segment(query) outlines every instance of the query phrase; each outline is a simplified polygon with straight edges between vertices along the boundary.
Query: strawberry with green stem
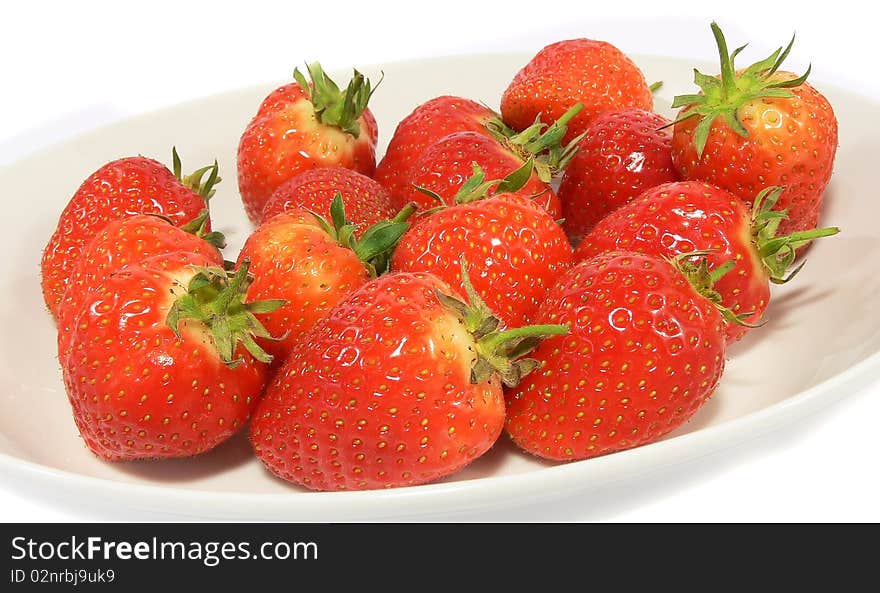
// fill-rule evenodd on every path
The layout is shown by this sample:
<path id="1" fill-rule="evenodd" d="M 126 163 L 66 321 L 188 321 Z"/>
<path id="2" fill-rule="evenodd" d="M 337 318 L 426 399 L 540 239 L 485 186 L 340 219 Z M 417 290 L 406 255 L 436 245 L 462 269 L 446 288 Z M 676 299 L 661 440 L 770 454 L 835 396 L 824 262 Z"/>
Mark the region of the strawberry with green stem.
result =
<path id="1" fill-rule="evenodd" d="M 785 192 L 782 188 L 766 188 L 757 195 L 751 210 L 741 199 L 726 191 L 701 182 L 669 182 L 648 190 L 637 199 L 611 213 L 596 225 L 574 252 L 574 261 L 580 261 L 608 251 L 627 250 L 669 258 L 702 250 L 711 269 L 716 270 L 732 262 L 735 266 L 731 271 L 715 279 L 714 288 L 720 296 L 720 301 L 734 313 L 749 320 L 748 324 L 729 324 L 727 331 L 728 341 L 739 340 L 748 330 L 750 325 L 761 319 L 769 303 L 771 283 L 781 284 L 790 280 L 803 265 L 804 261 L 791 271 L 798 250 L 813 240 L 835 234 L 839 231 L 834 227 L 780 234 L 780 227 L 787 213 L 774 209 Z"/>
<path id="2" fill-rule="evenodd" d="M 295 82 L 280 87 L 266 97 L 243 133 L 238 146 L 238 183 L 245 209 L 251 221 L 257 225 L 262 219 L 262 212 L 273 193 L 281 184 L 304 171 L 320 167 L 338 166 L 348 168 L 368 176 L 375 171 L 375 148 L 378 136 L 376 121 L 367 106 L 375 88 L 357 69 L 344 91 L 315 63 L 307 65 L 310 82 L 298 69 L 294 71 Z"/>
<path id="3" fill-rule="evenodd" d="M 203 256 L 219 266 L 223 266 L 223 258 L 219 250 L 225 246 L 225 238 L 220 232 L 208 230 L 209 215 L 206 208 L 193 220 L 179 227 L 174 226 L 170 219 L 160 215 L 138 214 L 110 222 L 99 231 L 82 252 L 70 274 L 69 282 L 58 310 L 58 327 L 63 329 L 59 335 L 67 335 L 73 315 L 81 309 L 81 303 L 92 289 L 100 285 L 106 278 L 132 264 L 137 264 L 150 257 L 177 252 L 184 252 Z"/>
<path id="4" fill-rule="evenodd" d="M 447 95 L 442 95 L 419 105 L 398 124 L 383 157 L 376 168 L 374 178 L 389 190 L 396 208 L 401 208 L 410 200 L 409 183 L 410 171 L 424 151 L 434 143 L 452 133 L 470 131 L 486 136 L 491 135 L 486 125 L 490 119 L 497 118 L 497 114 L 485 105 L 465 98 Z"/>
<path id="5" fill-rule="evenodd" d="M 526 324 L 557 277 L 570 266 L 572 249 L 561 227 L 543 208 L 528 196 L 522 196 L 522 188 L 531 175 L 531 160 L 503 180 L 485 181 L 485 174 L 479 166 L 473 165 L 473 176 L 462 185 L 452 205 L 435 207 L 427 215 L 419 217 L 401 239 L 392 257 L 392 270 L 409 272 L 430 272 L 446 282 L 464 295 L 466 278 L 462 277 L 460 263 L 466 260 L 470 262 L 471 279 L 478 294 L 508 327 L 518 327 Z"/>
<path id="6" fill-rule="evenodd" d="M 477 163 L 489 179 L 502 179 L 531 161 L 533 170 L 527 182 L 519 191 L 522 195 L 530 195 L 555 218 L 559 217 L 561 210 L 559 199 L 549 185 L 551 178 L 566 167 L 576 151 L 577 138 L 565 146 L 562 142 L 568 123 L 582 108 L 576 104 L 554 123 L 547 125 L 538 120 L 521 132 L 515 134 L 497 118 L 488 121 L 487 125 L 492 137 L 473 132 L 454 133 L 436 142 L 424 151 L 411 170 L 409 180 L 411 188 L 408 195 L 409 201 L 425 208 L 435 205 L 419 188 L 427 190 L 439 196 L 447 204 L 451 204 L 464 182 L 471 177 L 473 163 Z"/>
<path id="7" fill-rule="evenodd" d="M 525 357 L 543 337 L 564 334 L 568 329 L 559 325 L 535 326 L 499 331 L 500 323 L 470 289 L 470 303 L 455 298 L 449 286 L 429 273 L 390 273 L 368 283 L 346 297 L 295 345 L 290 355 L 269 386 L 251 422 L 250 437 L 257 457 L 277 476 L 316 490 L 361 490 L 421 484 L 450 475 L 478 458 L 493 445 L 502 430 L 505 414 L 502 385 L 514 385 L 535 367 L 535 362 Z"/>
<path id="8" fill-rule="evenodd" d="M 69 330 L 61 328 L 59 355 L 66 389 L 77 425 L 86 445 L 98 456 L 111 461 L 192 456 L 212 449 L 243 426 L 263 391 L 271 358 L 254 340 L 270 337 L 254 314 L 269 312 L 282 304 L 279 300 L 244 303 L 245 291 L 252 280 L 246 261 L 232 277 L 212 259 L 203 255 L 177 251 L 133 263 L 111 275 L 92 290 L 80 304 Z"/>
<path id="9" fill-rule="evenodd" d="M 824 191 L 831 177 L 838 140 L 838 124 L 832 108 L 827 99 L 806 81 L 811 69 L 799 76 L 780 69 L 793 47 L 794 37 L 786 47 L 780 47 L 766 58 L 738 71 L 733 61 L 747 46 L 742 46 L 729 53 L 724 35 L 716 23 L 711 26 L 721 58 L 721 73 L 717 76 L 708 76 L 695 70 L 695 82 L 701 89 L 701 93 L 676 96 L 673 106 L 681 108 L 673 130 L 673 162 L 683 179 L 704 181 L 728 191 L 750 203 L 761 190 L 775 186 L 784 186 L 786 190 L 777 203 L 775 209 L 787 211 L 787 217 L 780 222 L 779 232 L 783 234 L 809 230 L 818 225 Z"/>
<path id="10" fill-rule="evenodd" d="M 99 231 L 112 222 L 137 214 L 155 214 L 165 216 L 175 225 L 183 225 L 199 216 L 215 191 L 214 187 L 220 180 L 217 163 L 200 169 L 188 176 L 183 176 L 180 158 L 175 147 L 172 151 L 173 172 L 159 162 L 142 156 L 122 158 L 106 164 L 89 176 L 76 191 L 61 214 L 55 230 L 44 249 L 41 262 L 41 282 L 44 300 L 52 315 L 57 319 L 71 275 L 82 252 Z M 210 218 L 205 223 L 206 230 L 210 231 Z"/>
<path id="11" fill-rule="evenodd" d="M 274 355 L 278 363 L 283 362 L 296 341 L 344 297 L 370 280 L 387 271 L 391 252 L 409 226 L 407 220 L 415 210 L 414 205 L 404 209 L 393 219 L 380 221 L 361 232 L 347 217 L 342 197 L 337 193 L 330 208 L 330 219 L 302 209 L 289 210 L 264 221 L 247 240 L 239 256 L 239 262 L 249 261 L 255 277 L 247 291 L 247 301 L 281 298 L 287 300 L 285 305 L 258 317 L 276 339 L 261 341 L 262 347 Z"/>

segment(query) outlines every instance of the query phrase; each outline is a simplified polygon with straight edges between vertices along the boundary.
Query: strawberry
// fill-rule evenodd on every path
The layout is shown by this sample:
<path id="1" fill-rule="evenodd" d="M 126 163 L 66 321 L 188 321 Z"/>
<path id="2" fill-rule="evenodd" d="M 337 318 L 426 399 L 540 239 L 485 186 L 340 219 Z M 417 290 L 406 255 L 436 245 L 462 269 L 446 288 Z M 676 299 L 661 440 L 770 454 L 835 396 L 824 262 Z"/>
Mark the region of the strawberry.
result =
<path id="1" fill-rule="evenodd" d="M 769 303 L 771 282 L 779 284 L 786 282 L 799 270 L 803 263 L 790 273 L 797 249 L 814 239 L 838 233 L 838 228 L 817 229 L 776 236 L 785 214 L 772 210 L 784 193 L 781 188 L 768 188 L 759 193 L 751 210 L 743 201 L 726 191 L 701 182 L 672 182 L 650 189 L 637 199 L 612 213 L 598 223 L 575 251 L 575 262 L 609 251 L 628 250 L 666 258 L 671 258 L 696 251 L 705 251 L 707 263 L 715 272 L 714 288 L 723 304 L 738 316 L 757 320 L 761 318 Z M 740 339 L 749 329 L 750 325 L 731 323 L 727 329 L 728 343 Z"/>
<path id="2" fill-rule="evenodd" d="M 545 121 L 559 118 L 572 104 L 581 103 L 585 108 L 570 122 L 565 138 L 566 143 L 584 132 L 592 121 L 602 112 L 632 107 L 651 111 L 653 107 L 652 92 L 638 67 L 616 47 L 606 42 L 587 39 L 572 39 L 551 44 L 539 51 L 514 77 L 501 98 L 501 111 L 504 122 L 515 130 L 524 130 L 540 115 Z"/>
<path id="3" fill-rule="evenodd" d="M 536 322 L 568 324 L 571 334 L 547 339 L 531 354 L 541 365 L 506 396 L 508 411 L 506 429 L 516 444 L 528 452 L 548 459 L 569 460 L 588 458 L 650 443 L 687 421 L 712 394 L 723 371 L 725 350 L 724 321 L 715 304 L 703 296 L 671 263 L 655 257 L 625 252 L 608 252 L 578 263 L 562 276 L 549 293 L 536 316 Z"/>
<path id="4" fill-rule="evenodd" d="M 154 256 L 180 251 L 204 256 L 212 265 L 223 266 L 223 259 L 218 249 L 224 246 L 224 236 L 218 232 L 207 232 L 208 210 L 204 209 L 198 217 L 181 227 L 174 227 L 168 219 L 154 215 L 134 215 L 110 222 L 99 231 L 82 252 L 72 269 L 62 303 L 58 310 L 58 327 L 67 330 L 71 321 L 71 316 L 81 309 L 80 303 L 93 288 L 98 286 L 112 274 L 133 263 L 137 263 Z"/>
<path id="5" fill-rule="evenodd" d="M 293 177 L 278 187 L 267 202 L 262 214 L 262 219 L 267 220 L 279 213 L 292 209 L 304 209 L 318 214 L 325 218 L 331 218 L 330 207 L 337 193 L 341 196 L 345 204 L 347 217 L 360 228 L 367 228 L 381 221 L 393 218 L 397 211 L 393 208 L 389 191 L 372 179 L 355 171 L 339 167 L 329 167 L 308 170 Z"/>
<path id="6" fill-rule="evenodd" d="M 368 283 L 346 297 L 295 345 L 288 359 L 270 383 L 251 421 L 250 436 L 256 455 L 276 476 L 318 490 L 371 489 L 420 484 L 454 473 L 487 451 L 500 435 L 505 417 L 502 383 L 514 384 L 535 365 L 533 359 L 516 359 L 529 351 L 542 336 L 565 333 L 564 326 L 536 326 L 499 332 L 498 323 L 474 295 L 470 305 L 450 296 L 451 288 L 433 275 L 418 273 L 390 273 Z"/>
<path id="7" fill-rule="evenodd" d="M 448 206 L 418 220 L 403 236 L 392 257 L 392 270 L 404 272 L 430 272 L 464 295 L 464 287 L 461 272 L 461 261 L 470 261 L 473 285 L 477 293 L 508 327 L 518 327 L 526 324 L 530 316 L 544 299 L 546 292 L 558 276 L 570 266 L 572 249 L 562 229 L 548 213 L 531 199 L 510 193 L 498 193 L 493 196 Z M 479 171 L 475 179 L 482 178 Z"/>
<path id="8" fill-rule="evenodd" d="M 558 193 L 562 205 L 563 227 L 573 244 L 578 244 L 595 224 L 611 211 L 635 198 L 646 189 L 679 179 L 671 159 L 671 129 L 665 128 L 670 122 L 665 118 L 653 112 L 632 108 L 627 110 L 605 112 L 596 117 L 588 128 L 562 178 Z"/>
<path id="9" fill-rule="evenodd" d="M 786 210 L 788 215 L 780 224 L 779 230 L 783 235 L 814 228 L 818 225 L 823 193 L 832 173 L 834 157 L 838 143 L 838 125 L 831 106 L 825 97 L 805 81 L 810 71 L 800 76 L 779 69 L 791 49 L 794 40 L 785 48 L 779 48 L 767 58 L 737 72 L 733 61 L 743 47 L 729 54 L 724 36 L 717 24 L 711 24 L 721 58 L 721 75 L 714 77 L 695 72 L 695 81 L 701 89 L 701 93 L 677 96 L 672 106 L 682 108 L 676 121 L 673 136 L 673 161 L 683 179 L 704 181 L 727 190 L 749 203 L 764 188 L 783 185 L 786 189 L 776 205 L 777 210 Z"/>
<path id="10" fill-rule="evenodd" d="M 355 236 L 355 228 L 347 219 L 342 198 L 338 193 L 332 204 L 330 221 L 304 210 L 289 210 L 264 221 L 247 240 L 238 258 L 238 266 L 247 260 L 255 277 L 247 289 L 246 302 L 281 298 L 286 300 L 286 305 L 258 317 L 270 333 L 281 339 L 259 339 L 259 344 L 279 362 L 283 362 L 296 340 L 330 310 L 346 295 L 387 269 L 389 254 L 409 225 L 405 220 L 415 208 L 404 209 L 395 220 L 379 222 L 365 231 L 359 238 Z"/>
<path id="11" fill-rule="evenodd" d="M 430 145 L 451 133 L 469 131 L 485 135 L 489 135 L 486 125 L 489 120 L 494 118 L 498 115 L 484 105 L 468 99 L 445 95 L 430 100 L 418 106 L 399 123 L 391 139 L 384 156 L 377 166 L 374 178 L 391 192 L 394 206 L 399 209 L 405 206 L 409 198 L 409 181 L 410 170 L 421 155 Z"/>
<path id="12" fill-rule="evenodd" d="M 240 193 L 248 216 L 254 224 L 259 224 L 267 201 L 281 184 L 303 171 L 320 167 L 339 166 L 355 170 L 368 176 L 373 174 L 375 167 L 375 148 L 378 136 L 376 121 L 367 106 L 374 89 L 369 80 L 356 70 L 346 89 L 342 91 L 323 71 L 318 62 L 307 65 L 311 83 L 298 69 L 294 71 L 295 82 L 276 89 L 265 98 L 241 137 L 238 149 L 238 180 Z"/>
<path id="13" fill-rule="evenodd" d="M 451 204 L 454 197 L 469 177 L 475 162 L 491 180 L 504 178 L 531 161 L 534 169 L 530 178 L 518 193 L 535 197 L 556 219 L 561 211 L 558 197 L 549 185 L 552 176 L 566 167 L 576 151 L 575 141 L 564 147 L 560 143 L 568 121 L 578 113 L 580 106 L 575 106 L 549 127 L 538 121 L 521 133 L 515 134 L 499 120 L 490 120 L 488 125 L 493 137 L 473 132 L 460 132 L 444 137 L 425 150 L 410 171 L 409 180 L 410 188 L 405 196 L 409 202 L 427 208 L 437 205 L 418 188 L 426 189 L 442 198 L 444 203 Z"/>
<path id="14" fill-rule="evenodd" d="M 185 224 L 199 215 L 214 192 L 213 186 L 219 181 L 217 165 L 201 168 L 188 177 L 181 176 L 181 164 L 177 152 L 173 150 L 174 173 L 155 160 L 139 156 L 119 159 L 104 165 L 87 178 L 74 194 L 60 216 L 58 224 L 43 253 L 41 265 L 42 290 L 45 302 L 53 316 L 57 318 L 67 285 L 80 254 L 96 234 L 108 223 L 139 213 L 161 214 L 177 225 Z M 203 181 L 206 172 L 209 176 Z"/>
<path id="15" fill-rule="evenodd" d="M 241 303 L 249 280 L 246 264 L 231 279 L 210 257 L 177 251 L 133 263 L 104 279 L 81 303 L 68 337 L 64 328 L 59 332 L 60 358 L 66 388 L 78 428 L 87 446 L 97 455 L 111 461 L 191 456 L 209 450 L 230 436 L 246 422 L 266 382 L 269 356 L 256 345 L 253 338 L 268 335 L 252 314 L 272 309 L 278 302 Z"/>

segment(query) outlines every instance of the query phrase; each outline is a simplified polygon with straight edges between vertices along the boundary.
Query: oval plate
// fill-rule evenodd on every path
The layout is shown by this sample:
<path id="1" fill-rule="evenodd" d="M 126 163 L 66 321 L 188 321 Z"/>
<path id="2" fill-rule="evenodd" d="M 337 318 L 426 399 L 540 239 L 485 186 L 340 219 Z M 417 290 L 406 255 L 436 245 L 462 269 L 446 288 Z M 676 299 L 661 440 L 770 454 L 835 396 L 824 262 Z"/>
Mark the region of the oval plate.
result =
<path id="1" fill-rule="evenodd" d="M 6 199 L 1 226 L 9 254 L 0 260 L 0 320 L 5 336 L 0 346 L 0 467 L 8 483 L 27 487 L 43 496 L 126 513 L 144 512 L 191 518 L 233 520 L 345 521 L 426 518 L 511 506 L 571 495 L 702 455 L 791 422 L 876 379 L 880 369 L 880 274 L 875 274 L 880 238 L 872 226 L 876 216 L 872 144 L 880 134 L 880 119 L 860 116 L 878 111 L 875 102 L 820 83 L 840 119 L 841 141 L 823 223 L 839 225 L 844 233 L 810 249 L 809 262 L 792 286 L 777 288 L 767 316 L 771 322 L 730 350 L 727 370 L 718 391 L 689 423 L 655 444 L 590 460 L 553 466 L 518 452 L 504 437 L 494 449 L 465 470 L 440 483 L 385 491 L 312 493 L 272 477 L 252 455 L 244 433 L 199 458 L 160 462 L 103 463 L 84 448 L 72 420 L 55 354 L 55 327 L 44 307 L 39 286 L 39 256 L 65 204 L 84 178 L 105 162 L 125 155 L 144 154 L 168 162 L 173 143 L 191 168 L 218 158 L 224 178 L 212 203 L 215 221 L 230 241 L 226 256 L 233 259 L 250 229 L 236 192 L 234 165 L 238 138 L 263 97 L 276 85 L 249 88 L 202 99 L 131 119 L 84 135 L 0 170 L 0 186 Z M 369 76 L 386 75 L 372 105 L 385 144 L 396 125 L 416 105 L 438 94 L 459 94 L 495 105 L 507 83 L 530 56 L 501 54 L 400 62 L 364 69 Z M 692 92 L 692 64 L 679 59 L 635 56 L 649 81 L 664 80 L 656 105 L 664 113 L 675 93 Z M 699 64 L 703 71 L 715 72 L 714 64 Z M 347 80 L 348 72 L 339 72 L 337 80 Z"/>

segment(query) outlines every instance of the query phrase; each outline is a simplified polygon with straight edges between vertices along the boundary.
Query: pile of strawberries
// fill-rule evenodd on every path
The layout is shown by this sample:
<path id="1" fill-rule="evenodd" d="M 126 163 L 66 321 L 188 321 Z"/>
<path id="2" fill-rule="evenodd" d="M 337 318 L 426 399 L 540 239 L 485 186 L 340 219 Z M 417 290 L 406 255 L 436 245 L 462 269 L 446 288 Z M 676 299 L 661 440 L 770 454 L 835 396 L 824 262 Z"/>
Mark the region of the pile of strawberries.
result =
<path id="1" fill-rule="evenodd" d="M 130 157 L 106 164 L 88 178 L 70 200 L 43 255 L 41 286 L 58 327 L 58 354 L 74 418 L 87 447 L 108 461 L 192 456 L 209 450 L 247 425 L 254 452 L 272 473 L 317 490 L 364 489 L 422 484 L 454 473 L 490 449 L 505 431 L 522 450 L 551 460 L 581 460 L 653 442 L 686 421 L 710 398 L 723 373 L 726 347 L 763 322 L 772 283 L 788 282 L 803 265 L 798 258 L 811 240 L 838 232 L 816 228 L 837 145 L 837 123 L 829 102 L 802 77 L 779 69 L 792 44 L 745 69 L 737 69 L 719 27 L 712 25 L 722 64 L 716 77 L 695 72 L 699 93 L 677 96 L 675 123 L 653 112 L 652 90 L 635 64 L 610 43 L 582 39 L 562 41 L 544 48 L 516 74 L 501 98 L 500 114 L 471 99 L 443 95 L 418 106 L 398 125 L 382 160 L 376 165 L 377 123 L 367 107 L 376 88 L 358 72 L 342 89 L 315 64 L 266 97 L 240 139 L 237 182 L 247 215 L 256 227 L 235 262 L 223 260 L 224 236 L 212 230 L 208 204 L 219 178 L 217 162 L 185 177 L 175 151 L 172 170 L 146 157 Z"/>

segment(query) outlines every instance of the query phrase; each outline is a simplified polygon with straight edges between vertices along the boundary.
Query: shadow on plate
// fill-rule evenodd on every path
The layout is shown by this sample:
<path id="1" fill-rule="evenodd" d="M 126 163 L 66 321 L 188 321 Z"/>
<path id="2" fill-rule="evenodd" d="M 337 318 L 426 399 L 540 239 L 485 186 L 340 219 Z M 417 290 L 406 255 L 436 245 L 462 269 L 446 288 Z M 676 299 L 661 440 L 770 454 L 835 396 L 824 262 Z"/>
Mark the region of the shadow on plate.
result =
<path id="1" fill-rule="evenodd" d="M 211 476 L 227 473 L 255 459 L 244 429 L 209 452 L 194 457 L 179 459 L 170 459 L 158 461 L 131 461 L 118 464 L 114 466 L 122 472 L 142 479 L 160 483 L 179 483 L 196 482 Z"/>

